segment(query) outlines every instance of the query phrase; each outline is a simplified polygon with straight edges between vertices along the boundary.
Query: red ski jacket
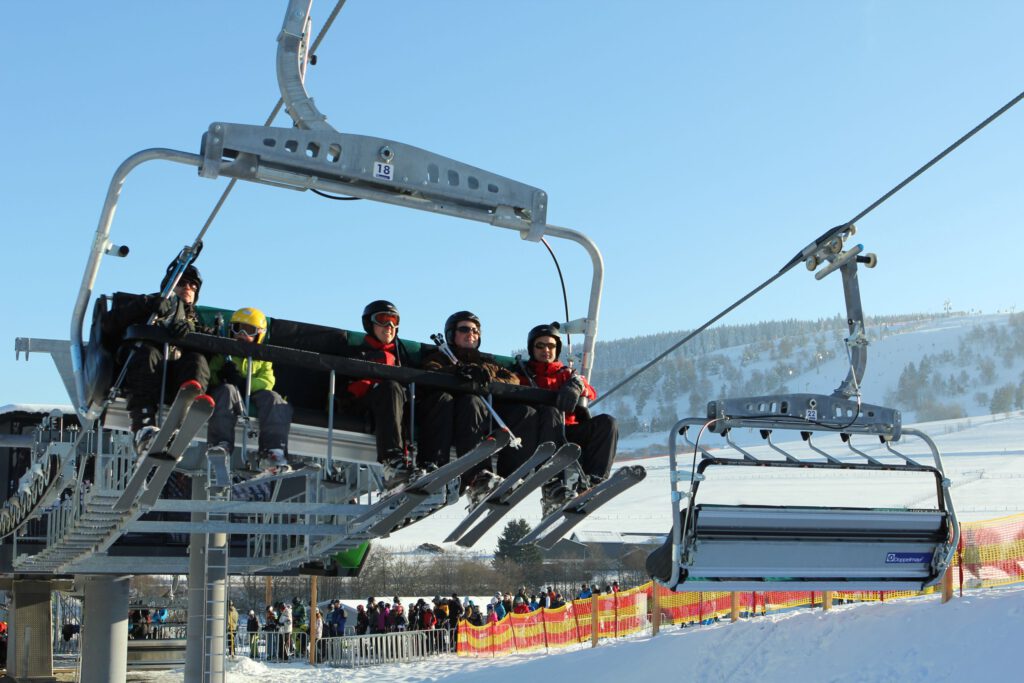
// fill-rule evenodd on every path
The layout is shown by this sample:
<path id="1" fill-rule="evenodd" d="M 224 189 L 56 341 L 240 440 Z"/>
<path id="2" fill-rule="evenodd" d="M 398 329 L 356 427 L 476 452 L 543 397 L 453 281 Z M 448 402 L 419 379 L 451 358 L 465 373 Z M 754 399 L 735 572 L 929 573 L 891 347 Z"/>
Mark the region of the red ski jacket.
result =
<path id="1" fill-rule="evenodd" d="M 573 374 L 573 370 L 563 365 L 559 360 L 549 363 L 531 360 L 525 364 L 529 373 L 529 377 L 521 373 L 518 375 L 521 384 L 529 386 L 532 382 L 539 388 L 557 391 L 566 383 Z M 597 397 L 596 392 L 586 379 L 582 377 L 585 389 L 581 396 L 591 401 Z M 577 417 L 573 414 L 565 414 L 565 425 L 577 424 Z"/>
<path id="2" fill-rule="evenodd" d="M 385 345 L 372 335 L 367 335 L 364 340 L 363 345 L 370 348 L 360 354 L 362 359 L 391 366 L 397 366 L 396 346 L 395 341 Z M 358 398 L 363 398 L 378 381 L 369 379 L 362 379 L 350 382 L 347 387 L 347 392 Z"/>

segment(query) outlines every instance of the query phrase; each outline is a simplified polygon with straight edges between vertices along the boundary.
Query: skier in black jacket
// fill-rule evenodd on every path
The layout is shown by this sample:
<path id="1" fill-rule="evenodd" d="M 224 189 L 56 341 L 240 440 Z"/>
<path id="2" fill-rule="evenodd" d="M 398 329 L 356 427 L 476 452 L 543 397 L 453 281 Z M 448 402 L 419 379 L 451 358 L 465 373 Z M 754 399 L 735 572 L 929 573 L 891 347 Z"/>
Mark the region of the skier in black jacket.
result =
<path id="1" fill-rule="evenodd" d="M 182 274 L 173 290 L 174 296 L 164 299 L 159 294 L 137 295 L 118 293 L 114 295 L 114 305 L 103 322 L 104 332 L 121 338 L 126 327 L 135 324 L 145 324 L 151 315 L 157 315 L 154 324 L 165 326 L 173 336 L 180 338 L 191 332 L 213 333 L 212 329 L 201 327 L 195 305 L 203 282 L 199 270 L 190 264 Z M 128 407 L 136 451 L 143 454 L 156 433 L 156 416 L 160 399 L 164 353 L 162 346 L 145 343 L 140 344 L 124 343 L 117 354 L 119 362 L 128 364 L 123 388 L 128 400 Z M 208 361 L 202 353 L 172 346 L 168 347 L 168 367 L 166 400 L 170 400 L 180 385 L 189 380 L 197 380 L 205 393 L 210 377 Z M 161 284 L 162 291 L 173 275 L 176 262 L 171 262 Z"/>

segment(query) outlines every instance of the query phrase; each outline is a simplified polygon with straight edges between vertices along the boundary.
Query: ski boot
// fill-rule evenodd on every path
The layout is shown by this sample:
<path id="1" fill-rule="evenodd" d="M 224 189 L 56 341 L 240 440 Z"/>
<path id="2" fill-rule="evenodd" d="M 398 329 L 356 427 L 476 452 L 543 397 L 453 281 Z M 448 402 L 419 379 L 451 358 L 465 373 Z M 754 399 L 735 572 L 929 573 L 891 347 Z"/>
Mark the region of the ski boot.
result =
<path id="1" fill-rule="evenodd" d="M 413 469 L 409 460 L 403 455 L 397 455 L 386 460 L 383 464 L 383 484 L 386 490 L 395 489 L 407 483 L 411 480 L 413 473 Z"/>
<path id="2" fill-rule="evenodd" d="M 260 464 L 265 474 L 270 475 L 283 474 L 291 471 L 292 469 L 288 463 L 283 449 L 277 448 L 272 448 L 260 453 Z"/>
<path id="3" fill-rule="evenodd" d="M 566 503 L 575 497 L 573 489 L 567 486 L 562 478 L 558 477 L 542 486 L 542 496 L 541 500 L 542 510 L 542 517 L 546 518 L 550 515 L 558 510 Z"/>
<path id="4" fill-rule="evenodd" d="M 470 483 L 466 492 L 469 498 L 471 508 L 475 507 L 487 497 L 493 489 L 497 488 L 503 480 L 503 478 L 486 469 L 479 472 Z"/>

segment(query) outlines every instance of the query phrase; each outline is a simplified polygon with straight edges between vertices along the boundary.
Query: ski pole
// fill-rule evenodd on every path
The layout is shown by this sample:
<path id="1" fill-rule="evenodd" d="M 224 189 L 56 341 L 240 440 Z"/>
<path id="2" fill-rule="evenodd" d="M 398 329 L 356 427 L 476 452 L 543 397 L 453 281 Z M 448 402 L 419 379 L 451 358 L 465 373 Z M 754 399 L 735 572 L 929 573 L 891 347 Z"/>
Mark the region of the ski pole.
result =
<path id="1" fill-rule="evenodd" d="M 509 427 L 504 422 L 498 414 L 489 400 L 484 397 L 483 401 L 491 415 L 501 430 L 507 432 L 510 436 L 510 446 L 513 448 L 520 448 L 522 442 L 520 438 L 515 436 Z M 431 339 L 456 367 L 461 364 L 448 345 L 445 339 L 439 334 L 432 334 Z"/>
<path id="2" fill-rule="evenodd" d="M 517 365 L 525 377 L 527 377 L 531 387 L 537 387 L 534 377 L 530 372 L 527 366 L 523 360 L 521 354 L 517 354 L 515 358 Z"/>
<path id="3" fill-rule="evenodd" d="M 251 384 L 253 372 L 253 359 L 249 356 L 247 365 L 246 382 L 244 404 L 243 429 L 242 450 L 243 462 L 247 457 L 247 446 L 251 425 L 250 418 L 251 396 Z"/>

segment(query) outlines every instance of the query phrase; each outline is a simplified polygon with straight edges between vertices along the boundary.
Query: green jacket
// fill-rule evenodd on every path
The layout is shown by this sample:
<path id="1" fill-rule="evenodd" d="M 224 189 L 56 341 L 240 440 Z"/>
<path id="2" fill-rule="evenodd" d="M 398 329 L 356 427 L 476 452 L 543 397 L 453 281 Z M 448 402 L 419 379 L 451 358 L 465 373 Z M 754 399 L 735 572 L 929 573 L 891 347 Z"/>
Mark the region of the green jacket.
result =
<path id="1" fill-rule="evenodd" d="M 256 360 L 253 363 L 253 368 L 250 394 L 262 390 L 272 390 L 275 384 L 275 379 L 272 362 Z M 217 355 L 210 362 L 211 387 L 221 384 L 219 374 L 226 361 L 226 357 L 222 355 Z M 242 377 L 247 377 L 249 358 L 232 357 Z"/>

